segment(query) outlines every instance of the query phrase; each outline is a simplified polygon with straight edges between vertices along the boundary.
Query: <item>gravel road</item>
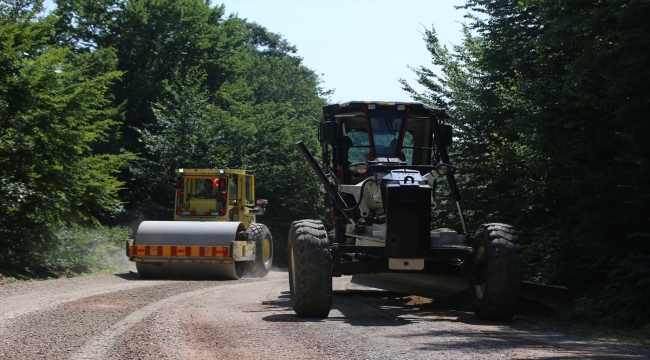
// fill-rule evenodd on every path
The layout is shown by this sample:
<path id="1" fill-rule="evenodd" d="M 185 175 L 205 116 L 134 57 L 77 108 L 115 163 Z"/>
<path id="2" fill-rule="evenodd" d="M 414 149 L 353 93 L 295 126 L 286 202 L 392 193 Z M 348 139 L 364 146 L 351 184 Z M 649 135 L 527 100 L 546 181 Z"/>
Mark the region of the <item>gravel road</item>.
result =
<path id="1" fill-rule="evenodd" d="M 266 278 L 232 281 L 143 281 L 134 273 L 103 275 L 0 286 L 0 359 L 263 359 L 565 359 L 650 358 L 649 350 L 570 337 L 545 330 L 518 320 L 503 322 L 480 321 L 470 313 L 438 307 L 429 299 L 359 288 L 350 284 L 349 277 L 334 278 L 335 297 L 330 317 L 324 320 L 303 319 L 295 316 L 290 306 L 287 272 L 271 272 Z"/>

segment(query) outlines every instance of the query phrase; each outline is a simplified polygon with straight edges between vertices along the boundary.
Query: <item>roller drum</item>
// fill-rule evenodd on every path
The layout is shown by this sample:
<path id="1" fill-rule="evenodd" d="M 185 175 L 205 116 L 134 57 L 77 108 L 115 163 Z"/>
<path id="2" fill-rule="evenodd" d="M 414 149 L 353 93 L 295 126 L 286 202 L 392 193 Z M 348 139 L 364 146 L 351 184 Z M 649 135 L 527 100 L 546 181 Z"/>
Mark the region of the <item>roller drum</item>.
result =
<path id="1" fill-rule="evenodd" d="M 217 264 L 195 263 L 144 263 L 136 262 L 136 268 L 141 278 L 146 279 L 167 279 L 190 280 L 238 280 L 244 276 L 246 262 L 234 262 L 231 264 Z"/>
<path id="2" fill-rule="evenodd" d="M 191 246 L 229 246 L 239 232 L 247 230 L 241 222 L 201 222 L 179 221 L 143 221 L 138 228 L 135 241 L 135 245 L 168 245 Z"/>
<path id="3" fill-rule="evenodd" d="M 134 245 L 150 245 L 199 246 L 230 246 L 231 242 L 235 240 L 238 233 L 247 230 L 241 222 L 197 222 L 165 221 L 146 221 L 141 223 L 138 228 Z M 136 267 L 141 277 L 151 279 L 207 279 L 234 280 L 244 277 L 246 262 L 234 262 L 230 264 L 183 262 L 145 263 L 137 262 Z"/>

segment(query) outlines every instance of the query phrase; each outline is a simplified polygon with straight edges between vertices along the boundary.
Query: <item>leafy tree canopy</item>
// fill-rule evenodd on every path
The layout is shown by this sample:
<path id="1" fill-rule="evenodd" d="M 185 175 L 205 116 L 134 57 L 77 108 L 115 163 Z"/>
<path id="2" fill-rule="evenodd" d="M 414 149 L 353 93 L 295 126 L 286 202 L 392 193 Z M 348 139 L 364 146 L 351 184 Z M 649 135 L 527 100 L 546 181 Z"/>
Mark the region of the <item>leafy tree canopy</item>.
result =
<path id="1" fill-rule="evenodd" d="M 107 140 L 107 135 L 121 120 L 121 108 L 112 105 L 112 97 L 108 90 L 121 76 L 121 72 L 115 71 L 116 57 L 112 50 L 104 49 L 89 53 L 76 53 L 69 48 L 53 42 L 55 16 L 42 16 L 42 1 L 16 1 L 4 1 L 0 8 L 0 62 L 2 69 L 0 75 L 0 257 L 9 264 L 20 263 L 35 245 L 46 246 L 53 230 L 63 223 L 80 222 L 96 222 L 96 216 L 116 213 L 123 206 L 116 193 L 124 184 L 114 177 L 130 158 L 128 154 L 95 153 L 93 146 Z"/>
<path id="2" fill-rule="evenodd" d="M 644 215 L 650 213 L 649 148 L 650 123 L 646 121 L 650 97 L 648 61 L 650 57 L 650 28 L 646 20 L 650 6 L 644 1 L 622 1 L 470 0 L 461 8 L 474 11 L 478 16 L 469 15 L 463 43 L 450 49 L 440 44 L 433 29 L 426 29 L 424 35 L 436 71 L 423 67 L 413 69 L 427 90 L 420 95 L 402 79 L 402 85 L 418 99 L 437 106 L 448 107 L 453 113 L 458 139 L 452 150 L 462 173 L 466 174 L 462 181 L 465 200 L 475 222 L 500 221 L 515 223 L 527 242 L 528 277 L 535 280 L 565 284 L 599 302 L 600 310 L 631 321 L 640 307 L 633 305 L 634 311 L 620 311 L 625 303 L 639 305 L 650 300 L 646 285 L 649 280 L 646 263 L 650 258 L 650 229 Z"/>

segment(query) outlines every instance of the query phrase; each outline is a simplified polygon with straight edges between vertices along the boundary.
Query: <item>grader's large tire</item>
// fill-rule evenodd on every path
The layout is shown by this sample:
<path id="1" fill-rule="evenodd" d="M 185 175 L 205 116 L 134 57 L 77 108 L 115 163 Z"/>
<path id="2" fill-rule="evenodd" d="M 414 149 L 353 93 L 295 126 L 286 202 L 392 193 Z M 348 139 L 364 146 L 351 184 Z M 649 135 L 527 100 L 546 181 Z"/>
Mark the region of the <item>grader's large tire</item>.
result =
<path id="1" fill-rule="evenodd" d="M 264 224 L 252 223 L 247 232 L 249 234 L 249 238 L 255 241 L 256 247 L 256 257 L 254 261 L 248 261 L 245 275 L 247 277 L 261 278 L 266 276 L 272 267 L 273 255 L 273 244 L 271 235 L 269 230 Z"/>
<path id="2" fill-rule="evenodd" d="M 330 248 L 326 231 L 321 221 L 314 220 L 293 221 L 289 234 L 289 243 L 288 252 L 290 289 L 292 306 L 296 314 L 301 317 L 327 318 L 332 305 L 332 262 Z"/>
<path id="3" fill-rule="evenodd" d="M 474 249 L 474 262 L 475 270 L 474 275 L 470 276 L 469 283 L 470 296 L 476 317 L 495 320 L 503 320 L 512 318 L 520 295 L 519 288 L 522 278 L 522 269 L 519 240 L 513 227 L 506 224 L 491 223 L 479 226 L 472 245 Z"/>

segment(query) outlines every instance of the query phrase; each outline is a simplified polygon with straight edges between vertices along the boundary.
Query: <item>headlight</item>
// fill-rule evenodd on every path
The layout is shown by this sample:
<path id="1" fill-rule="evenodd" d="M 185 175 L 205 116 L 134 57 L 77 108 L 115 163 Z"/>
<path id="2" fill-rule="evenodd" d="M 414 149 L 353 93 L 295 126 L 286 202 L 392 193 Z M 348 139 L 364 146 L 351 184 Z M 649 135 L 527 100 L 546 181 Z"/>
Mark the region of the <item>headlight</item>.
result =
<path id="1" fill-rule="evenodd" d="M 357 173 L 362 174 L 366 173 L 368 169 L 368 165 L 365 163 L 357 163 L 349 166 L 349 171 Z"/>
<path id="2" fill-rule="evenodd" d="M 440 175 L 443 175 L 450 174 L 454 173 L 455 169 L 453 166 L 446 164 L 439 164 L 435 167 L 435 171 Z"/>

